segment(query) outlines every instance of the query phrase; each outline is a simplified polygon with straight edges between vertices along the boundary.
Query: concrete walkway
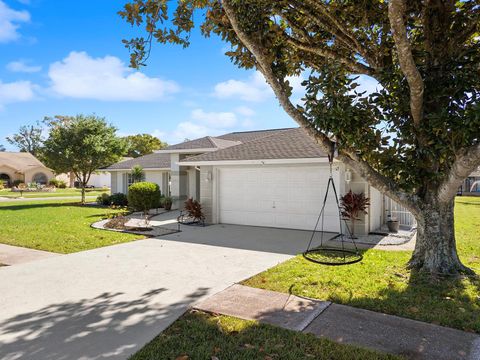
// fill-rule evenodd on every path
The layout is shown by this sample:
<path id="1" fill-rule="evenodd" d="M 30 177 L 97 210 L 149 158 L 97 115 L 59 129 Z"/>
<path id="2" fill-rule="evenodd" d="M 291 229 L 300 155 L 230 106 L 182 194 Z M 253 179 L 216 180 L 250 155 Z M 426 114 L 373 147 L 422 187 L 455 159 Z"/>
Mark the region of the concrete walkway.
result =
<path id="1" fill-rule="evenodd" d="M 49 360 L 126 359 L 167 327 L 187 310 L 192 304 L 292 257 L 302 249 L 303 243 L 284 245 L 289 239 L 278 239 L 279 233 L 274 231 L 269 234 L 262 229 L 239 228 L 224 226 L 208 226 L 204 228 L 188 227 L 183 232 L 160 239 L 149 239 L 36 261 L 15 266 L 0 268 L 2 291 L 0 298 L 0 359 Z M 293 231 L 290 238 L 298 238 Z"/>
<path id="2" fill-rule="evenodd" d="M 435 325 L 333 303 L 303 298 L 287 294 L 252 288 L 240 285 L 235 285 L 195 305 L 196 309 L 208 312 L 217 313 L 241 318 L 249 320 L 255 320 L 289 329 L 313 334 L 319 337 L 325 337 L 340 343 L 346 343 L 383 352 L 400 355 L 413 360 L 480 360 L 480 336 L 474 334 Z"/>
<path id="3" fill-rule="evenodd" d="M 7 265 L 16 265 L 38 260 L 39 260 L 62 255 L 60 254 L 27 248 L 1 244 L 0 244 L 0 264 Z"/>

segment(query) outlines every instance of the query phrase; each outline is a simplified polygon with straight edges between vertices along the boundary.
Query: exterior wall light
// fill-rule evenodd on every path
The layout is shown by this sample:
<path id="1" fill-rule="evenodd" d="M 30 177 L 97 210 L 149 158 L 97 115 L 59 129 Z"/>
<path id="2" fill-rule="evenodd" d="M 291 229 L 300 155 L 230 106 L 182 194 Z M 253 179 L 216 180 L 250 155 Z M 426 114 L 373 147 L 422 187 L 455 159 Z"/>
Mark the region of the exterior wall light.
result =
<path id="1" fill-rule="evenodd" d="M 347 169 L 345 172 L 345 181 L 347 184 L 351 182 L 352 178 L 352 174 L 350 169 Z"/>

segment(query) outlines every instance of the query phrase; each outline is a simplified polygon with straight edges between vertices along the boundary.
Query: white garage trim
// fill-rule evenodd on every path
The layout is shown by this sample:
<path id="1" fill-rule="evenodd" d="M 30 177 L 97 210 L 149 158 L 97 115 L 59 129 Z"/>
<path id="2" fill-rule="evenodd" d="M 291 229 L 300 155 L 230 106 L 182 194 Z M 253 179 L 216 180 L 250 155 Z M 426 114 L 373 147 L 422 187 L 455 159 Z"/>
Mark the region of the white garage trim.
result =
<path id="1" fill-rule="evenodd" d="M 329 166 L 325 164 L 309 164 L 311 165 L 271 166 L 214 167 L 213 195 L 214 203 L 214 219 L 219 223 L 313 230 L 319 213 L 321 209 L 329 176 Z M 325 215 L 324 231 L 339 232 L 339 224 L 338 209 L 335 202 L 333 192 L 329 194 Z M 333 177 L 339 193 L 341 191 L 339 166 L 334 166 Z"/>

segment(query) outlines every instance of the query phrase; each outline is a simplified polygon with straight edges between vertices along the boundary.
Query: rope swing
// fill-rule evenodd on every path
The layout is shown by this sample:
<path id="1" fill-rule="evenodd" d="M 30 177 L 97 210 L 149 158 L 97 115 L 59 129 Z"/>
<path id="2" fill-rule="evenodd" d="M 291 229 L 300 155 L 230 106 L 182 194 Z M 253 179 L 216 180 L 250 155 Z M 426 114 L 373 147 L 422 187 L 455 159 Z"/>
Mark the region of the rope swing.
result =
<path id="1" fill-rule="evenodd" d="M 333 178 L 333 169 L 334 149 L 328 156 L 330 174 L 322 207 L 318 217 L 306 250 L 303 253 L 303 257 L 307 260 L 319 264 L 335 266 L 353 264 L 360 261 L 364 258 L 359 252 L 356 244 L 346 221 L 342 216 L 336 187 Z M 324 239 L 324 232 L 325 210 L 330 189 L 334 194 L 338 213 L 340 233 L 329 239 Z M 325 241 L 331 242 L 340 238 L 341 247 L 337 247 L 325 245 Z M 316 234 L 320 231 L 320 245 L 312 248 L 312 244 Z M 348 240 L 342 230 L 342 220 L 348 233 Z M 351 243 L 354 247 L 346 248 L 346 243 Z M 317 230 L 320 222 L 321 228 Z"/>

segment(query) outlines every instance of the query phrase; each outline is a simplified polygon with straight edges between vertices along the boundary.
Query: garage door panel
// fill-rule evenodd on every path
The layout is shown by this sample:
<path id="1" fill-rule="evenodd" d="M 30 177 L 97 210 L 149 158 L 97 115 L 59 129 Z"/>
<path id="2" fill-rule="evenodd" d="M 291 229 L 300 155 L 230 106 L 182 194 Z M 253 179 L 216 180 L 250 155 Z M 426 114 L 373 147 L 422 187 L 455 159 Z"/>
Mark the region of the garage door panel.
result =
<path id="1" fill-rule="evenodd" d="M 264 226 L 312 230 L 317 220 L 323 201 L 328 180 L 328 167 L 314 166 L 282 167 L 266 167 L 262 167 L 238 169 L 219 169 L 219 212 L 220 222 L 225 223 L 259 226 Z M 329 195 L 325 212 L 325 231 L 338 231 L 338 212 L 333 194 Z M 338 173 L 334 173 L 334 178 L 338 184 Z"/>

